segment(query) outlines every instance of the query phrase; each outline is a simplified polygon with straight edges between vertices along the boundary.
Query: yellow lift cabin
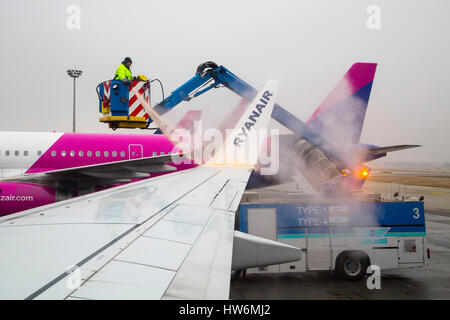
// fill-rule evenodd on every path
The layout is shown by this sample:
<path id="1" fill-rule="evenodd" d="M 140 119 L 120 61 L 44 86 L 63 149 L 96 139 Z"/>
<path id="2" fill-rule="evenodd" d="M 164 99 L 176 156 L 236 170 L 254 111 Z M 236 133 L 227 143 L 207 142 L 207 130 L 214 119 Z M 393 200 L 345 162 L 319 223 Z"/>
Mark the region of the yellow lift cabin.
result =
<path id="1" fill-rule="evenodd" d="M 149 116 L 132 88 L 136 90 L 150 106 L 150 82 L 144 75 L 139 75 L 137 81 L 130 81 L 130 84 L 125 84 L 120 80 L 110 80 L 100 83 L 97 87 L 97 91 L 99 102 L 99 111 L 102 115 L 98 121 L 108 123 L 110 128 L 114 130 L 118 128 L 138 128 L 145 129 L 150 125 Z"/>

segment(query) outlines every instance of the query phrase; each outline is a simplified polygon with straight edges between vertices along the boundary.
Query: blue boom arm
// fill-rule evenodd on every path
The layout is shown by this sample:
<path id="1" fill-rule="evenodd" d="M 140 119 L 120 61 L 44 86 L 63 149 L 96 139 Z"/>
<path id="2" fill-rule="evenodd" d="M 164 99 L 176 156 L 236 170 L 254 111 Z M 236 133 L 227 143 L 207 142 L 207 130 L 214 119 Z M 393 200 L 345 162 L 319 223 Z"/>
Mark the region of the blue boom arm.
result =
<path id="1" fill-rule="evenodd" d="M 249 101 L 253 99 L 257 93 L 257 90 L 235 75 L 225 67 L 216 65 L 214 62 L 206 62 L 198 67 L 196 75 L 189 80 L 174 91 L 166 99 L 155 106 L 156 111 L 160 114 L 167 112 L 178 104 L 183 101 L 187 101 L 204 93 L 211 89 L 223 86 L 229 89 L 241 97 Z M 276 103 L 272 113 L 272 118 L 301 137 L 307 140 L 321 149 L 330 156 L 339 162 L 342 167 L 352 169 L 357 167 L 359 163 L 357 160 L 342 152 L 338 147 L 327 142 L 321 135 L 291 113 Z"/>

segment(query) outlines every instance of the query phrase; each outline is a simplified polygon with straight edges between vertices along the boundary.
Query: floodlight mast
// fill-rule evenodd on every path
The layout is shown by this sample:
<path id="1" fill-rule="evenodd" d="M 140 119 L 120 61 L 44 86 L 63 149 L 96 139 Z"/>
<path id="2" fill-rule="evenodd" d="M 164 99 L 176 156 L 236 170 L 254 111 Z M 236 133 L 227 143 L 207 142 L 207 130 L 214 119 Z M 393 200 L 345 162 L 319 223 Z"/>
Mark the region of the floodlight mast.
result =
<path id="1" fill-rule="evenodd" d="M 68 70 L 67 71 L 68 75 L 73 78 L 73 131 L 75 134 L 76 130 L 76 78 L 80 77 L 82 75 L 82 71 L 80 70 L 74 69 L 70 69 Z"/>

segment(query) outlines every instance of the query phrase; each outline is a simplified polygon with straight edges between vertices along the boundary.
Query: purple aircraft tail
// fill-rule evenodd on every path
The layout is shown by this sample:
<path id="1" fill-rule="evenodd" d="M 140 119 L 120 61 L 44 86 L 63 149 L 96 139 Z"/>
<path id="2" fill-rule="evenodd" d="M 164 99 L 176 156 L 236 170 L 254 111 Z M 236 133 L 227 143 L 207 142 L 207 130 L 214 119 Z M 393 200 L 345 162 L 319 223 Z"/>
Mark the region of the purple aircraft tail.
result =
<path id="1" fill-rule="evenodd" d="M 333 90 L 320 105 L 312 115 L 307 122 L 311 126 L 323 135 L 325 139 L 333 143 L 344 150 L 347 150 L 359 143 L 361 133 L 372 86 L 377 65 L 376 63 L 355 63 L 352 66 Z"/>

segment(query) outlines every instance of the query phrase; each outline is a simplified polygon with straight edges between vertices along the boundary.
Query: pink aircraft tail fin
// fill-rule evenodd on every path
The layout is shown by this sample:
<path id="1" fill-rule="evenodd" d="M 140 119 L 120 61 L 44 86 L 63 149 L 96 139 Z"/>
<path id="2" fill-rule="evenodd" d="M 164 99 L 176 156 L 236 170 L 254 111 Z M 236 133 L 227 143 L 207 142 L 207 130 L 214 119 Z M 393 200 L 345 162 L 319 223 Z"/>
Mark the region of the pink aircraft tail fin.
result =
<path id="1" fill-rule="evenodd" d="M 358 143 L 360 138 L 369 99 L 377 65 L 376 63 L 354 63 L 341 80 L 310 117 L 307 123 L 323 135 L 327 139 L 331 140 L 332 142 L 345 148 Z"/>
<path id="2" fill-rule="evenodd" d="M 175 129 L 184 129 L 191 132 L 194 132 L 194 122 L 200 120 L 202 111 L 200 110 L 189 110 L 180 121 L 176 124 Z"/>

